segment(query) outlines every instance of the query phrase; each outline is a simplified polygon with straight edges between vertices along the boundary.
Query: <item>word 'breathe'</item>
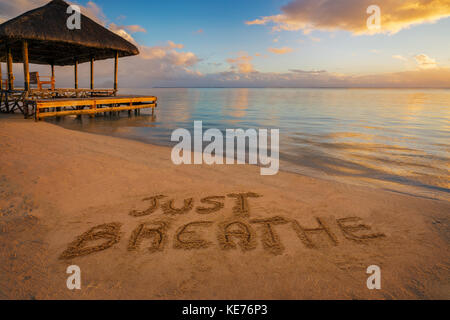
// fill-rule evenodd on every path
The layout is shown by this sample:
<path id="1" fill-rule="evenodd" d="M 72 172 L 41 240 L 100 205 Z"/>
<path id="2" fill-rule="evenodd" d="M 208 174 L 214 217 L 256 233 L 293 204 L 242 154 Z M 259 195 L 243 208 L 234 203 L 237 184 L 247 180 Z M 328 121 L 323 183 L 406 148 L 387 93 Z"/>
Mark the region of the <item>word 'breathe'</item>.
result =
<path id="1" fill-rule="evenodd" d="M 209 219 L 196 219 L 191 222 L 178 225 L 173 235 L 173 249 L 204 249 L 213 246 L 215 240 L 220 250 L 227 250 L 240 249 L 244 252 L 255 249 L 259 238 L 264 250 L 275 255 L 282 254 L 285 250 L 282 238 L 294 236 L 307 248 L 316 249 L 325 246 L 337 246 L 343 241 L 364 242 L 385 237 L 384 233 L 372 232 L 371 227 L 363 223 L 361 218 L 354 216 L 339 218 L 315 217 L 315 226 L 306 226 L 298 220 L 281 216 L 250 218 L 250 199 L 262 197 L 252 191 L 242 193 L 231 193 L 226 196 L 210 196 L 200 199 L 202 205 L 195 208 L 195 212 L 203 217 L 211 215 L 223 209 L 225 198 L 233 198 L 235 203 L 232 216 L 213 220 Z M 161 252 L 166 248 L 169 237 L 169 231 L 172 227 L 174 221 L 173 216 L 187 213 L 194 209 L 194 198 L 183 199 L 183 206 L 176 208 L 174 198 L 163 201 L 164 195 L 158 195 L 143 199 L 151 204 L 144 210 L 131 210 L 128 215 L 137 218 L 154 214 L 158 209 L 162 209 L 162 215 L 146 221 L 140 221 L 128 238 L 127 251 L 139 251 L 145 245 L 145 251 L 149 253 Z M 121 231 L 122 223 L 118 222 L 113 222 L 96 226 L 76 238 L 61 255 L 60 259 L 72 259 L 108 249 L 120 242 L 122 235 Z"/>

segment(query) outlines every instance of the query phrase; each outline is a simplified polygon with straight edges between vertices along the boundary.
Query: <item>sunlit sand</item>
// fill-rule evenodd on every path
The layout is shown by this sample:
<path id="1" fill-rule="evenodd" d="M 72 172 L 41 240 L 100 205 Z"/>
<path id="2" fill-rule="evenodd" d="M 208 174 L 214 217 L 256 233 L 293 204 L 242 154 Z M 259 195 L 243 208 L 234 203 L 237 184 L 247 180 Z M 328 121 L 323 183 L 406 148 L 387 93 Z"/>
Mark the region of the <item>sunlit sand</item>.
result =
<path id="1" fill-rule="evenodd" d="M 12 117 L 0 120 L 0 176 L 1 248 L 0 297 L 32 299 L 61 298 L 237 299 L 386 298 L 449 298 L 448 223 L 449 202 L 396 194 L 372 188 L 358 187 L 282 172 L 275 176 L 260 176 L 257 166 L 174 166 L 170 160 L 170 149 L 122 139 L 67 130 L 48 123 L 35 123 Z M 69 291 L 66 286 L 66 267 L 74 264 L 82 268 L 83 290 Z M 382 290 L 368 290 L 366 268 L 371 265 L 379 265 L 383 273 Z"/>

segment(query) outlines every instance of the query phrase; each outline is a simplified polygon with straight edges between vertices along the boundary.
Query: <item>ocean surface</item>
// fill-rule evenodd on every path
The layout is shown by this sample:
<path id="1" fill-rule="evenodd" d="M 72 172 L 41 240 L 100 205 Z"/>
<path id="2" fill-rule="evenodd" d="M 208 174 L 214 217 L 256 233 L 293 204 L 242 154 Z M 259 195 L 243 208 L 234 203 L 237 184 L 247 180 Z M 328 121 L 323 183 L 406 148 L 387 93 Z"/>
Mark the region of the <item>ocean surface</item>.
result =
<path id="1" fill-rule="evenodd" d="M 194 120 L 202 120 L 204 130 L 211 128 L 226 129 L 275 128 L 280 130 L 280 170 L 289 171 L 321 178 L 374 187 L 417 196 L 450 201 L 450 90 L 406 89 L 200 89 L 156 89 L 121 89 L 120 94 L 157 95 L 159 103 L 155 116 L 151 117 L 151 111 L 142 111 L 141 115 L 129 117 L 125 111 L 120 117 L 75 118 L 71 117 L 50 121 L 69 129 L 133 139 L 153 144 L 172 146 L 177 143 L 170 141 L 172 131 L 178 128 L 192 130 Z"/>

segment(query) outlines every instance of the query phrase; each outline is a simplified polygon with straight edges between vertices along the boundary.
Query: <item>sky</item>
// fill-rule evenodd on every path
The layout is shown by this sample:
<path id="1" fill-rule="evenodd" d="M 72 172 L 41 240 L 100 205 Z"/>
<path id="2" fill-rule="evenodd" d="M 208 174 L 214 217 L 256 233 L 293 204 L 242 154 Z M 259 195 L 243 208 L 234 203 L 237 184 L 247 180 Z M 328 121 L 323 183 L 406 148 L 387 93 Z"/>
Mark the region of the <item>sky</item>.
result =
<path id="1" fill-rule="evenodd" d="M 80 5 L 83 13 L 137 45 L 141 54 L 135 57 L 121 59 L 119 63 L 119 82 L 126 87 L 266 87 L 450 87 L 450 0 L 225 0 L 173 0 L 169 1 L 141 0 L 102 0 L 88 1 L 78 0 L 70 2 Z M 48 2 L 44 0 L 0 0 L 0 22 L 4 21 Z M 96 70 L 99 85 L 111 85 L 111 61 L 103 61 Z M 371 5 L 376 5 L 381 10 L 379 28 L 367 23 L 375 11 L 366 12 Z M 69 68 L 61 68 L 58 79 L 61 84 L 69 85 L 72 76 Z M 88 66 L 84 65 L 79 72 L 88 72 Z"/>

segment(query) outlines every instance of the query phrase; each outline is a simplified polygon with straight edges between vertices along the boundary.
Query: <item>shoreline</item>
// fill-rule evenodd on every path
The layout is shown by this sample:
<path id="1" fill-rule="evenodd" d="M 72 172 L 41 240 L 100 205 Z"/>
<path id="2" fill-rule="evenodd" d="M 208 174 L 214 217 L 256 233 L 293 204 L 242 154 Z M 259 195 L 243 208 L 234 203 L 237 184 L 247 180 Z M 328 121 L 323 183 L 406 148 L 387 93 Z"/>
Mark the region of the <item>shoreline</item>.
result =
<path id="1" fill-rule="evenodd" d="M 345 177 L 343 176 L 324 173 L 320 169 L 299 165 L 299 163 L 283 159 L 280 155 L 279 166 L 279 171 L 281 172 L 297 174 L 301 176 L 306 176 L 311 178 L 340 183 L 349 184 L 354 186 L 363 187 L 391 192 L 426 199 L 450 202 L 450 195 L 446 189 L 442 190 L 437 186 L 428 186 L 426 187 L 409 184 L 398 183 L 394 181 L 370 178 L 362 179 L 358 177 L 354 178 L 350 176 Z M 102 136 L 112 137 L 143 143 L 147 145 L 165 148 L 173 148 L 167 143 L 159 143 L 141 138 L 132 136 L 122 136 L 100 132 L 67 127 L 63 125 L 53 122 L 47 122 L 67 130 L 82 132 Z M 259 168 L 259 165 L 254 165 Z"/>
<path id="2" fill-rule="evenodd" d="M 47 299 L 92 299 L 340 299 L 449 298 L 450 258 L 447 250 L 450 240 L 448 229 L 450 204 L 446 201 L 419 198 L 376 189 L 320 179 L 283 171 L 272 177 L 260 177 L 259 168 L 250 165 L 236 166 L 174 166 L 170 160 L 170 148 L 122 138 L 65 129 L 54 124 L 4 117 L 0 119 L 1 168 L 0 173 L 0 227 L 1 261 L 0 298 Z M 110 238 L 118 241 L 100 251 L 98 242 L 74 245 L 74 240 L 96 227 L 117 223 L 118 229 L 108 229 Z M 66 288 L 66 267 L 72 264 L 79 265 L 83 273 L 82 290 L 72 292 Z M 366 286 L 366 267 L 379 264 L 382 272 L 382 290 L 368 290 Z M 64 252 L 77 253 L 60 259 Z M 164 198 L 142 200 L 162 194 Z M 232 235 L 240 231 L 241 238 Z"/>

